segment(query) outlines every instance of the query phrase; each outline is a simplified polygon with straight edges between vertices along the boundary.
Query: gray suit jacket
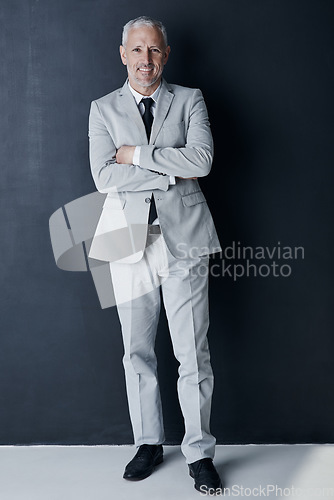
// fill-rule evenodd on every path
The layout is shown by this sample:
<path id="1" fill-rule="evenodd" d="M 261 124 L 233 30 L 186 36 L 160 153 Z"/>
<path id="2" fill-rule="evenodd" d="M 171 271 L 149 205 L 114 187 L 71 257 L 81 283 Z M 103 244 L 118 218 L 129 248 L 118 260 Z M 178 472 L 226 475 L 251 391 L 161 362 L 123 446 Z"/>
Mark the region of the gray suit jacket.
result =
<path id="1" fill-rule="evenodd" d="M 148 199 L 154 194 L 161 230 L 170 251 L 177 258 L 195 257 L 220 251 L 221 247 L 207 203 L 197 180 L 177 179 L 175 185 L 169 185 L 169 176 L 182 177 L 204 177 L 210 172 L 213 154 L 213 142 L 205 103 L 200 90 L 169 84 L 163 80 L 158 99 L 149 144 L 147 139 L 144 124 L 139 110 L 126 82 L 123 87 L 91 103 L 89 122 L 90 158 L 92 175 L 98 191 L 107 195 L 102 212 L 89 253 L 92 258 L 112 261 L 122 259 L 127 262 L 135 262 L 141 258 L 145 249 L 149 206 Z M 141 145 L 140 166 L 116 164 L 116 151 L 123 145 Z"/>

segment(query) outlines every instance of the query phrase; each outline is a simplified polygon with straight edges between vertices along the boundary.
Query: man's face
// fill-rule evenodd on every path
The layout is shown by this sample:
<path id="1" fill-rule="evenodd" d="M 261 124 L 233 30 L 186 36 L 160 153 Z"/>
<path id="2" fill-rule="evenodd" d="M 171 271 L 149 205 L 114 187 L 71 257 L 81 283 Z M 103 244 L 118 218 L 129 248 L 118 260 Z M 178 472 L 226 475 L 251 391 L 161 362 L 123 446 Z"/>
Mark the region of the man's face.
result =
<path id="1" fill-rule="evenodd" d="M 146 26 L 134 28 L 129 30 L 126 47 L 120 46 L 120 53 L 123 64 L 127 66 L 129 81 L 132 87 L 140 93 L 152 92 L 159 86 L 164 66 L 168 59 L 170 48 L 165 46 L 162 34 L 158 28 Z"/>

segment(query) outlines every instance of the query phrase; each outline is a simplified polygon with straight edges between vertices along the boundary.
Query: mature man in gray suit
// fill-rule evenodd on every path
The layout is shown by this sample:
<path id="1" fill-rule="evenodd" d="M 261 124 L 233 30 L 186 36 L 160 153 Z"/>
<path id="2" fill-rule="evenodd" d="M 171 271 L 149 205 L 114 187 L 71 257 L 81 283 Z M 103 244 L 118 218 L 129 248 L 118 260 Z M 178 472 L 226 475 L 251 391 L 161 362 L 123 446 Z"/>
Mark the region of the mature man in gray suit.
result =
<path id="1" fill-rule="evenodd" d="M 209 425 L 213 380 L 207 337 L 209 323 L 208 304 L 208 265 L 209 255 L 221 249 L 209 209 L 197 179 L 210 173 L 213 153 L 213 145 L 206 107 L 200 90 L 168 84 L 161 76 L 170 52 L 165 27 L 159 22 L 147 17 L 142 17 L 129 21 L 124 27 L 120 53 L 123 64 L 127 66 L 128 78 L 123 87 L 91 103 L 89 125 L 91 170 L 97 189 L 107 195 L 89 255 L 94 258 L 109 261 L 124 343 L 124 364 L 129 408 L 137 453 L 125 469 L 123 477 L 130 480 L 140 480 L 148 476 L 163 459 L 164 432 L 154 345 L 162 297 L 168 321 L 174 352 L 179 364 L 178 394 L 185 424 L 185 434 L 181 446 L 197 489 L 210 487 L 211 491 L 221 488 L 221 482 L 213 463 L 215 439 L 210 432 Z M 116 234 L 119 241 L 100 237 L 107 234 Z"/>

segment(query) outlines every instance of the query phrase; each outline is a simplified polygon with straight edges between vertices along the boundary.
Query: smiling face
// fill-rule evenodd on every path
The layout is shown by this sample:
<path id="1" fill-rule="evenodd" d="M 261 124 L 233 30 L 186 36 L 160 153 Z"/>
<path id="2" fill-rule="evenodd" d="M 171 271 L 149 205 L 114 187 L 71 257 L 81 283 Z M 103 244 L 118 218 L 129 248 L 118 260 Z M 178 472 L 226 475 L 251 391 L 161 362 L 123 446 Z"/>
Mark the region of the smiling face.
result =
<path id="1" fill-rule="evenodd" d="M 157 28 L 143 25 L 129 30 L 126 47 L 120 46 L 120 53 L 123 64 L 127 66 L 128 75 L 130 84 L 135 90 L 144 95 L 149 95 L 153 93 L 159 85 L 164 66 L 168 59 L 170 48 L 165 46 L 164 40 L 161 31 Z"/>

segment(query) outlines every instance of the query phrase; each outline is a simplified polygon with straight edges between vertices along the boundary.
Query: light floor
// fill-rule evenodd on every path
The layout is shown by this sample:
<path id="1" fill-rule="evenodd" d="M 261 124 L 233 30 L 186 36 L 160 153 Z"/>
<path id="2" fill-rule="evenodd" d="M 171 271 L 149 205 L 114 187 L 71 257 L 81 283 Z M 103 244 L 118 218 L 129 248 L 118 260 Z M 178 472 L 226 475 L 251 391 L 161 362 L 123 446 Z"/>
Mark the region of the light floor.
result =
<path id="1" fill-rule="evenodd" d="M 71 447 L 43 446 L 19 447 L 1 446 L 0 451 L 0 500 L 7 500 L 158 500 L 193 500 L 210 497 L 195 490 L 184 459 L 178 446 L 165 446 L 165 460 L 148 479 L 138 482 L 125 481 L 122 477 L 124 466 L 133 456 L 136 449 L 132 446 Z M 315 500 L 319 498 L 334 498 L 334 445 L 249 445 L 247 446 L 217 446 L 216 451 L 215 464 L 225 483 L 225 498 L 298 498 L 302 500 Z"/>

